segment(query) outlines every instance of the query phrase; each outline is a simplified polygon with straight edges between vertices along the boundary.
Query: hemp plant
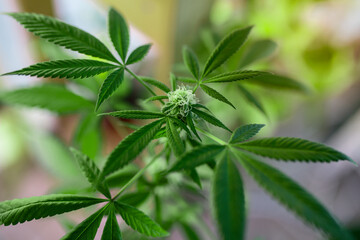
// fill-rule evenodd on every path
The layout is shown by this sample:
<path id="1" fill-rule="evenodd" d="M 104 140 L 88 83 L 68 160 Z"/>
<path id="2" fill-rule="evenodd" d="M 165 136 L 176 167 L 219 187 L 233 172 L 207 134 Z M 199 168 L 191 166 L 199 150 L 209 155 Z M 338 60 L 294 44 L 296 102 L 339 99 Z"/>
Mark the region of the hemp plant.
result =
<path id="1" fill-rule="evenodd" d="M 203 181 L 210 182 L 213 213 L 221 238 L 228 240 L 244 239 L 246 226 L 246 210 L 244 186 L 239 168 L 243 169 L 274 198 L 307 223 L 313 226 L 332 239 L 353 239 L 315 197 L 283 173 L 258 158 L 264 157 L 287 162 L 308 162 L 325 163 L 342 160 L 353 162 L 348 156 L 322 144 L 298 138 L 286 137 L 273 137 L 251 140 L 265 126 L 261 124 L 249 124 L 232 130 L 214 116 L 197 95 L 200 90 L 211 97 L 235 108 L 227 98 L 210 86 L 214 84 L 230 84 L 241 81 L 270 82 L 299 86 L 300 83 L 266 72 L 246 70 L 224 72 L 221 67 L 245 42 L 252 27 L 235 30 L 222 39 L 204 64 L 200 64 L 195 53 L 188 47 L 183 48 L 184 63 L 192 77 L 183 77 L 170 74 L 170 86 L 152 78 L 139 76 L 130 70 L 128 66 L 142 60 L 152 46 L 148 44 L 139 47 L 129 54 L 129 33 L 126 21 L 115 9 L 109 9 L 109 34 L 118 56 L 114 55 L 101 41 L 88 33 L 51 17 L 30 13 L 12 13 L 8 14 L 32 33 L 52 43 L 92 57 L 88 59 L 58 60 L 39 63 L 4 75 L 23 75 L 40 77 L 73 79 L 93 77 L 102 73 L 108 73 L 99 90 L 96 99 L 83 96 L 61 85 L 48 83 L 37 86 L 1 93 L 0 99 L 6 103 L 47 109 L 60 114 L 79 113 L 90 115 L 95 111 L 98 118 L 138 119 L 151 121 L 136 129 L 119 143 L 106 159 L 101 169 L 92 159 L 76 148 L 71 148 L 74 158 L 95 192 L 90 195 L 76 194 L 56 194 L 4 201 L 0 203 L 0 225 L 10 225 L 61 214 L 95 205 L 100 205 L 94 213 L 69 231 L 62 239 L 94 239 L 103 218 L 107 217 L 101 240 L 122 239 L 122 233 L 117 218 L 118 214 L 129 227 L 145 236 L 157 238 L 168 236 L 173 224 L 180 223 L 189 239 L 200 239 L 189 223 L 179 217 L 167 218 L 171 211 L 162 211 L 181 201 L 180 191 L 172 179 L 175 173 L 180 177 L 180 183 L 189 179 L 201 187 Z M 125 74 L 142 84 L 151 95 L 145 102 L 152 103 L 156 111 L 139 109 L 114 111 L 109 99 L 122 84 Z M 155 220 L 136 207 L 149 195 L 154 197 Z M 214 126 L 228 132 L 229 139 L 225 141 L 212 134 Z M 128 178 L 120 171 L 131 164 L 137 167 L 137 171 Z M 170 204 L 157 190 L 165 187 L 174 197 Z M 209 166 L 210 180 L 200 176 L 197 169 Z M 134 184 L 148 190 L 146 195 L 140 190 L 130 192 Z M 140 154 L 144 164 L 132 163 Z M 158 170 L 149 171 L 152 164 L 159 164 Z M 111 111 L 98 111 L 104 109 Z"/>

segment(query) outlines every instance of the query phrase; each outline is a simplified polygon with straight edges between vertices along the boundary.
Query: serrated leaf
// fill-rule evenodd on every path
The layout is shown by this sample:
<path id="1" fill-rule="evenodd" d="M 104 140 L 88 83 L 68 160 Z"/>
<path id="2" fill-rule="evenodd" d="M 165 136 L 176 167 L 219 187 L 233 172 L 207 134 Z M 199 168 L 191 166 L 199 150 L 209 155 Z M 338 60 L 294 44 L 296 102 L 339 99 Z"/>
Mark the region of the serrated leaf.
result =
<path id="1" fill-rule="evenodd" d="M 174 117 L 167 117 L 169 118 L 173 121 L 180 127 L 187 132 L 187 133 L 190 137 L 192 136 L 190 131 L 186 124 L 181 120 Z"/>
<path id="2" fill-rule="evenodd" d="M 106 176 L 115 171 L 123 167 L 132 161 L 148 144 L 153 138 L 160 129 L 164 121 L 165 120 L 161 119 L 153 122 L 142 127 L 132 133 L 125 138 L 120 143 L 112 152 L 108 158 L 106 162 L 103 170 L 102 175 Z"/>
<path id="3" fill-rule="evenodd" d="M 259 184 L 262 187 L 276 199 L 290 210 L 295 213 L 306 222 L 313 225 L 335 239 L 349 240 L 352 239 L 342 228 L 324 206 L 308 192 L 291 179 L 278 170 L 262 162 L 258 161 L 255 157 L 245 153 L 237 152 L 236 156 L 246 170 Z"/>
<path id="4" fill-rule="evenodd" d="M 128 193 L 121 196 L 117 201 L 120 203 L 122 203 L 136 207 L 137 206 L 141 204 L 145 201 L 146 201 L 150 194 L 150 192 L 148 191 L 140 191 L 138 192 Z"/>
<path id="5" fill-rule="evenodd" d="M 66 89 L 63 85 L 55 84 L 43 84 L 43 85 L 32 87 L 19 89 L 2 93 L 0 95 L 0 100 L 6 103 L 20 105 L 28 107 L 36 107 L 45 109 L 61 114 L 76 112 L 84 110 L 88 111 L 93 107 L 93 103 L 87 100 L 80 96 L 73 93 Z"/>
<path id="6" fill-rule="evenodd" d="M 259 110 L 265 115 L 266 115 L 264 108 L 259 100 L 250 92 L 245 88 L 239 84 L 238 87 L 240 91 L 246 99 L 248 101 L 251 103 Z"/>
<path id="7" fill-rule="evenodd" d="M 155 79 L 147 77 L 141 77 L 141 79 L 145 82 L 158 88 L 166 93 L 170 92 L 170 88 L 163 83 Z"/>
<path id="8" fill-rule="evenodd" d="M 111 8 L 109 12 L 109 17 L 108 15 L 109 23 L 109 34 L 112 42 L 116 50 L 120 56 L 124 63 L 127 55 L 129 44 L 129 32 L 127 24 L 125 20 L 122 15 L 113 8 Z"/>
<path id="9" fill-rule="evenodd" d="M 56 19 L 51 17 L 33 13 L 7 13 L 25 27 L 27 30 L 44 39 L 55 44 L 80 53 L 112 61 L 117 63 L 117 61 L 111 53 L 105 46 L 105 45 L 96 38 L 90 34 L 75 27 L 67 24 Z"/>
<path id="10" fill-rule="evenodd" d="M 251 138 L 257 134 L 265 125 L 263 124 L 247 124 L 249 125 L 245 125 L 238 128 L 234 131 L 229 141 L 231 144 L 242 142 L 247 140 Z"/>
<path id="11" fill-rule="evenodd" d="M 207 76 L 209 74 L 214 70 L 220 66 L 240 48 L 243 44 L 247 38 L 248 34 L 249 34 L 252 27 L 246 27 L 248 28 L 239 29 L 234 31 L 225 37 L 216 47 L 208 59 L 205 65 L 202 75 L 203 78 Z"/>
<path id="12" fill-rule="evenodd" d="M 264 87 L 268 87 L 280 89 L 297 91 L 307 93 L 309 92 L 309 90 L 306 86 L 299 82 L 287 77 L 278 75 L 270 74 L 262 74 L 264 75 L 259 75 L 251 79 L 251 81 L 248 81 L 249 83 L 256 84 L 260 85 Z"/>
<path id="13" fill-rule="evenodd" d="M 231 132 L 231 130 L 225 126 L 222 122 L 213 116 L 207 113 L 195 108 L 193 108 L 192 111 L 194 113 L 199 117 L 203 119 L 213 125 L 216 126 L 220 127 Z"/>
<path id="14" fill-rule="evenodd" d="M 186 117 L 186 122 L 188 126 L 189 126 L 191 130 L 196 136 L 200 141 L 202 141 L 196 130 L 195 124 L 194 124 L 192 116 L 192 115 L 191 111 Z"/>
<path id="15" fill-rule="evenodd" d="M 170 118 L 166 118 L 166 135 L 168 139 L 169 144 L 175 155 L 176 156 L 180 156 L 185 150 L 184 145 L 180 137 L 179 133 L 174 125 L 172 120 Z"/>
<path id="16" fill-rule="evenodd" d="M 167 232 L 163 229 L 155 222 L 141 211 L 131 206 L 125 204 L 121 204 L 117 202 L 113 203 L 115 204 L 116 209 L 126 223 L 128 225 L 133 229 L 147 236 L 154 237 L 163 237 L 168 235 L 168 232 Z"/>
<path id="17" fill-rule="evenodd" d="M 236 109 L 234 105 L 225 97 L 214 89 L 203 84 L 200 84 L 201 89 L 207 94 L 211 97 L 212 97 L 229 105 L 235 109 Z"/>
<path id="18" fill-rule="evenodd" d="M 76 149 L 72 148 L 70 148 L 77 162 L 85 176 L 95 189 L 96 189 L 103 194 L 108 198 L 112 198 L 108 187 L 105 181 L 104 177 L 100 177 L 100 171 L 96 165 L 93 160 Z"/>
<path id="19" fill-rule="evenodd" d="M 255 42 L 248 48 L 247 49 L 243 55 L 240 61 L 239 67 L 242 68 L 255 62 L 259 60 L 267 57 L 271 55 L 275 50 L 277 46 L 277 44 L 271 40 L 265 39 L 263 40 L 259 40 Z"/>
<path id="20" fill-rule="evenodd" d="M 151 44 L 145 44 L 147 45 L 143 45 L 135 49 L 130 55 L 126 62 L 127 65 L 129 65 L 137 62 L 142 60 L 147 54 L 149 51 L 151 47 Z"/>
<path id="21" fill-rule="evenodd" d="M 259 155 L 280 160 L 291 161 L 302 161 L 309 162 L 307 161 L 318 162 L 328 162 L 342 160 L 348 160 L 354 163 L 354 161 L 344 154 L 322 144 L 298 138 L 284 137 L 273 137 L 269 138 L 265 138 L 236 144 L 236 146 L 247 151 L 252 152 Z"/>
<path id="22" fill-rule="evenodd" d="M 244 239 L 245 225 L 245 205 L 243 185 L 239 172 L 236 166 L 226 153 L 222 160 L 217 164 L 214 177 L 212 193 L 216 219 L 222 236 L 224 240 L 239 240 Z"/>
<path id="23" fill-rule="evenodd" d="M 116 217 L 113 205 L 112 204 L 110 211 L 108 215 L 108 218 L 105 225 L 101 239 L 102 240 L 122 240 L 122 235 Z"/>
<path id="24" fill-rule="evenodd" d="M 153 101 L 163 100 L 164 99 L 168 99 L 168 96 L 152 96 L 154 97 L 150 97 L 144 100 L 144 104 L 145 103 Z"/>
<path id="25" fill-rule="evenodd" d="M 256 77 L 264 75 L 269 75 L 268 73 L 260 71 L 244 70 L 242 71 L 237 71 L 220 74 L 210 78 L 202 81 L 204 83 L 212 83 L 227 82 L 231 82 L 244 80 L 253 79 Z"/>
<path id="26" fill-rule="evenodd" d="M 70 232 L 60 239 L 63 240 L 93 240 L 95 237 L 98 229 L 100 225 L 102 219 L 109 205 L 106 205 L 93 214 L 78 225 Z"/>
<path id="27" fill-rule="evenodd" d="M 34 219 L 38 219 L 52 216 L 63 213 L 72 211 L 83 208 L 106 201 L 107 200 L 95 198 L 75 195 L 61 194 L 54 194 L 52 195 L 47 195 L 43 196 L 26 198 L 22 199 L 17 199 L 0 202 L 0 225 L 4 225 L 6 226 L 12 224 L 24 223 L 26 221 L 30 221 Z"/>
<path id="28" fill-rule="evenodd" d="M 163 113 L 157 112 L 152 112 L 140 110 L 124 110 L 120 111 L 112 112 L 100 114 L 101 115 L 109 115 L 115 117 L 127 119 L 152 119 L 161 118 L 165 116 Z"/>
<path id="29" fill-rule="evenodd" d="M 192 169 L 196 168 L 196 167 L 209 162 L 213 160 L 214 156 L 215 157 L 223 151 L 226 147 L 222 145 L 217 145 L 214 144 L 210 145 L 205 145 L 197 147 L 186 153 L 173 165 L 169 171 L 170 172 L 177 171 L 185 169 Z"/>
<path id="30" fill-rule="evenodd" d="M 109 75 L 104 81 L 99 91 L 98 97 L 95 110 L 96 109 L 97 111 L 98 109 L 102 103 L 112 95 L 118 88 L 122 82 L 124 78 L 124 69 L 122 68 L 117 70 L 116 70 Z"/>
<path id="31" fill-rule="evenodd" d="M 186 46 L 184 46 L 182 52 L 184 62 L 188 69 L 195 78 L 198 79 L 199 77 L 199 65 L 198 60 L 195 54 L 191 49 Z"/>

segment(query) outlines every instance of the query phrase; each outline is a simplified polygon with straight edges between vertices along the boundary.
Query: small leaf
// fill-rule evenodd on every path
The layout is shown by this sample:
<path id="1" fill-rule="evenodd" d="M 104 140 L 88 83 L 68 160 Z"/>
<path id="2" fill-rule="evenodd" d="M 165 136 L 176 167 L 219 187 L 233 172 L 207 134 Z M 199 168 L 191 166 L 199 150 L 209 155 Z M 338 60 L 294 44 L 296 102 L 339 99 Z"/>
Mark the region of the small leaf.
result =
<path id="1" fill-rule="evenodd" d="M 265 125 L 263 124 L 247 124 L 249 125 L 245 125 L 238 128 L 234 131 L 230 139 L 229 143 L 237 143 L 245 141 L 251 138 L 257 134 Z"/>
<path id="2" fill-rule="evenodd" d="M 214 70 L 220 66 L 240 48 L 243 44 L 247 38 L 248 35 L 252 27 L 247 27 L 247 28 L 236 30 L 231 33 L 224 38 L 216 47 L 209 58 L 208 59 L 205 65 L 202 75 L 202 77 L 206 77 L 209 74 Z"/>
<path id="3" fill-rule="evenodd" d="M 175 155 L 176 156 L 180 156 L 185 150 L 184 145 L 180 137 L 179 133 L 170 118 L 166 118 L 166 135 L 168 139 L 169 144 Z"/>
<path id="4" fill-rule="evenodd" d="M 197 171 L 195 170 L 197 169 L 192 169 L 185 171 L 189 174 L 188 175 L 195 184 L 198 185 L 199 188 L 202 189 L 202 186 L 200 177 Z"/>
<path id="5" fill-rule="evenodd" d="M 147 236 L 154 237 L 163 237 L 168 235 L 168 232 L 167 232 L 163 229 L 155 222 L 141 211 L 131 206 L 125 204 L 121 204 L 117 202 L 113 203 L 115 204 L 116 209 L 126 223 L 128 225 L 133 229 Z"/>
<path id="6" fill-rule="evenodd" d="M 198 60 L 194 52 L 189 48 L 185 46 L 184 46 L 182 51 L 183 57 L 184 62 L 188 69 L 195 78 L 198 79 L 199 77 L 199 65 Z"/>
<path id="7" fill-rule="evenodd" d="M 224 240 L 239 240 L 244 239 L 245 225 L 245 205 L 243 185 L 239 172 L 236 166 L 227 154 L 226 154 L 216 167 L 213 184 L 213 201 L 215 212 L 217 222 Z"/>
<path id="8" fill-rule="evenodd" d="M 112 112 L 100 114 L 101 115 L 109 115 L 115 117 L 126 119 L 152 119 L 161 118 L 165 116 L 163 113 L 157 112 L 152 112 L 140 110 L 124 110 L 120 111 Z"/>
<path id="9" fill-rule="evenodd" d="M 102 240 L 122 240 L 122 235 L 116 217 L 113 205 L 112 205 L 110 209 L 110 211 L 108 215 L 108 218 L 105 225 L 101 239 Z"/>
<path id="10" fill-rule="evenodd" d="M 109 17 L 108 15 L 109 23 L 109 32 L 111 40 L 116 50 L 120 56 L 124 63 L 127 55 L 129 44 L 129 33 L 127 24 L 125 20 L 122 15 L 113 8 L 111 8 L 109 12 Z"/>
<path id="11" fill-rule="evenodd" d="M 107 200 L 96 198 L 81 196 L 66 194 L 55 194 L 51 195 L 47 195 L 38 197 L 33 197 L 21 199 L 17 199 L 0 202 L 0 225 L 4 225 L 6 226 L 11 224 L 15 225 L 19 223 L 23 223 L 26 221 L 30 221 L 34 219 L 38 219 L 56 215 L 72 211 L 83 208 L 106 201 Z"/>
<path id="12" fill-rule="evenodd" d="M 156 101 L 166 99 L 168 99 L 168 96 L 152 96 L 154 97 L 150 97 L 144 100 L 144 104 L 145 103 L 152 101 Z"/>
<path id="13" fill-rule="evenodd" d="M 168 117 L 173 121 L 180 127 L 187 132 L 187 133 L 190 137 L 192 136 L 190 131 L 185 123 L 181 120 L 177 118 L 173 117 Z"/>
<path id="14" fill-rule="evenodd" d="M 187 240 L 201 240 L 200 236 L 197 233 L 193 228 L 191 225 L 185 223 L 181 223 L 181 226 L 183 230 L 184 234 L 187 238 Z"/>
<path id="15" fill-rule="evenodd" d="M 117 201 L 117 202 L 122 203 L 136 207 L 137 206 L 141 204 L 145 201 L 146 201 L 150 194 L 150 192 L 148 191 L 138 191 L 140 192 L 135 192 L 122 195 L 121 196 Z"/>
<path id="16" fill-rule="evenodd" d="M 166 93 L 170 92 L 169 86 L 168 88 L 164 83 L 163 83 L 155 79 L 147 77 L 141 77 L 141 79 L 145 82 L 158 88 Z"/>
<path id="17" fill-rule="evenodd" d="M 149 51 L 151 47 L 151 44 L 145 44 L 147 45 L 143 45 L 135 49 L 130 55 L 126 62 L 126 65 L 129 65 L 140 61 L 146 56 Z"/>
<path id="18" fill-rule="evenodd" d="M 247 49 L 243 55 L 240 61 L 239 67 L 242 68 L 255 62 L 259 60 L 267 57 L 271 55 L 275 50 L 277 46 L 276 43 L 271 40 L 266 39 L 264 40 L 259 40 L 255 42 L 248 48 Z"/>
<path id="19" fill-rule="evenodd" d="M 189 113 L 186 118 L 186 122 L 188 126 L 189 126 L 191 130 L 196 136 L 200 141 L 202 141 L 196 130 L 196 128 L 192 118 L 192 113 Z"/>
<path id="20" fill-rule="evenodd" d="M 194 113 L 199 117 L 203 119 L 213 125 L 216 126 L 220 127 L 231 132 L 231 130 L 225 126 L 222 122 L 213 116 L 207 113 L 202 111 L 195 108 L 193 108 L 192 111 Z"/>
<path id="21" fill-rule="evenodd" d="M 265 115 L 266 115 L 264 108 L 258 99 L 251 93 L 245 88 L 239 84 L 236 86 L 238 87 L 240 91 L 246 99 L 248 101 L 251 103 L 259 110 Z"/>
<path id="22" fill-rule="evenodd" d="M 274 137 L 270 138 L 266 138 L 240 143 L 235 145 L 235 146 L 262 156 L 276 159 L 280 160 L 293 161 L 302 161 L 309 162 L 307 161 L 318 162 L 328 162 L 342 160 L 348 160 L 354 163 L 356 163 L 344 154 L 322 144 L 298 138 L 284 137 Z"/>
<path id="23" fill-rule="evenodd" d="M 297 91 L 307 93 L 309 92 L 309 90 L 306 86 L 299 82 L 287 77 L 278 75 L 270 74 L 262 74 L 264 75 L 259 75 L 251 79 L 251 81 L 248 81 L 249 83 L 256 84 L 260 85 L 264 87 L 268 87 L 280 89 Z"/>
<path id="24" fill-rule="evenodd" d="M 177 77 L 172 73 L 170 73 L 170 80 L 171 86 L 171 90 L 174 91 L 176 90 L 177 82 Z"/>
<path id="25" fill-rule="evenodd" d="M 178 77 L 177 78 L 176 77 L 177 81 L 188 83 L 191 83 L 196 84 L 197 82 L 198 81 L 192 78 L 182 77 Z"/>
<path id="26" fill-rule="evenodd" d="M 203 84 L 200 84 L 201 89 L 211 97 L 212 97 L 229 105 L 235 109 L 236 109 L 234 105 L 226 98 L 221 94 L 214 89 L 207 86 Z"/>
<path id="27" fill-rule="evenodd" d="M 213 83 L 226 82 L 230 82 L 244 80 L 253 79 L 258 76 L 265 75 L 269 75 L 268 73 L 259 71 L 243 70 L 245 71 L 237 71 L 220 74 L 210 78 L 203 81 L 203 83 Z"/>
<path id="28" fill-rule="evenodd" d="M 109 75 L 104 81 L 99 91 L 98 97 L 95 110 L 96 109 L 97 111 L 101 104 L 115 92 L 122 82 L 124 78 L 124 68 L 123 68 L 116 70 Z"/>

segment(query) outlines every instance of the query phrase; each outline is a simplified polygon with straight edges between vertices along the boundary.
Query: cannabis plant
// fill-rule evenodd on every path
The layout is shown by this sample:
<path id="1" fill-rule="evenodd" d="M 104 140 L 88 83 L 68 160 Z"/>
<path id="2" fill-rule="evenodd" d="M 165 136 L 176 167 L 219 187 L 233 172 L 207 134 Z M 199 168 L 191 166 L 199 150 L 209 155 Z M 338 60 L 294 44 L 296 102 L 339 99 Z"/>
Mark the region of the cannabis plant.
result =
<path id="1" fill-rule="evenodd" d="M 246 208 L 244 187 L 239 168 L 243 169 L 274 198 L 307 223 L 316 228 L 331 239 L 347 240 L 352 238 L 322 204 L 311 194 L 283 173 L 263 161 L 261 157 L 288 162 L 308 162 L 325 163 L 342 160 L 353 162 L 348 156 L 322 144 L 292 137 L 275 137 L 252 139 L 265 125 L 261 124 L 244 125 L 232 130 L 214 116 L 198 95 L 201 91 L 213 98 L 235 108 L 229 99 L 210 86 L 218 84 L 236 84 L 240 81 L 255 82 L 266 85 L 271 84 L 299 86 L 298 82 L 262 71 L 241 70 L 228 72 L 221 67 L 245 42 L 252 28 L 248 27 L 231 32 L 217 45 L 204 64 L 199 63 L 196 54 L 188 47 L 183 47 L 183 59 L 190 76 L 176 76 L 171 73 L 169 86 L 150 77 L 137 76 L 129 67 L 143 59 L 151 48 L 150 44 L 140 46 L 129 54 L 129 32 L 125 19 L 112 8 L 109 12 L 109 35 L 118 56 L 114 55 L 102 42 L 88 33 L 51 17 L 30 13 L 12 13 L 8 14 L 32 33 L 52 43 L 91 57 L 86 59 L 60 60 L 39 63 L 4 75 L 22 75 L 51 78 L 65 78 L 71 80 L 62 85 L 50 83 L 1 93 L 1 100 L 6 103 L 47 109 L 59 114 L 80 113 L 86 116 L 92 116 L 95 110 L 98 119 L 140 119 L 145 124 L 137 128 L 117 145 L 100 168 L 96 162 L 77 148 L 71 148 L 74 157 L 84 175 L 95 191 L 87 194 L 79 190 L 79 194 L 56 194 L 4 201 L 0 203 L 0 224 L 5 226 L 61 214 L 95 205 L 94 213 L 69 231 L 62 239 L 94 239 L 103 218 L 107 218 L 101 239 L 121 239 L 127 230 L 120 230 L 117 215 L 131 228 L 144 236 L 158 238 L 168 236 L 173 224 L 180 224 L 189 239 L 200 239 L 192 227 L 192 223 L 181 217 L 189 212 L 193 213 L 188 197 L 181 193 L 184 183 L 194 182 L 189 188 L 196 194 L 205 182 L 211 185 L 211 204 L 221 238 L 228 240 L 244 239 L 246 226 Z M 121 85 L 126 76 L 137 81 L 152 95 L 145 100 L 153 110 L 144 109 L 124 110 L 116 109 L 109 99 Z M 66 88 L 69 84 L 80 85 L 72 79 L 93 77 L 103 73 L 109 73 L 99 89 L 96 97 Z M 152 218 L 136 207 L 149 197 L 153 199 L 151 207 L 154 211 Z M 215 126 L 227 132 L 228 140 L 224 140 L 212 134 Z M 130 176 L 122 170 L 131 165 L 136 169 Z M 180 209 L 186 209 L 175 214 L 169 210 L 173 204 Z M 204 168 L 209 171 L 208 176 L 201 176 L 198 170 Z M 140 156 L 143 162 L 132 163 Z"/>

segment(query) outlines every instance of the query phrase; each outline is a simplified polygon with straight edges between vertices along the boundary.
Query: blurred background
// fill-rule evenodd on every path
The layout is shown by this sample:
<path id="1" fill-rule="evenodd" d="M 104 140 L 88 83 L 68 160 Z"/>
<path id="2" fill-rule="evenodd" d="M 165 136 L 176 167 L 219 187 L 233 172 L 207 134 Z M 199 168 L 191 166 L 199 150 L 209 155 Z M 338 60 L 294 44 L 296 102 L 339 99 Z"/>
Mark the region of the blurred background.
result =
<path id="1" fill-rule="evenodd" d="M 144 43 L 153 42 L 153 47 L 143 63 L 134 66 L 134 70 L 141 75 L 150 75 L 168 85 L 169 71 L 181 75 L 184 71 L 181 54 L 181 46 L 185 44 L 193 48 L 203 63 L 218 40 L 235 28 L 254 25 L 250 39 L 243 49 L 251 49 L 262 59 L 258 63 L 244 57 L 251 51 L 242 50 L 225 66 L 230 69 L 238 68 L 268 70 L 297 80 L 307 86 L 307 91 L 245 85 L 241 91 L 228 88 L 220 89 L 236 106 L 236 111 L 203 97 L 215 115 L 232 128 L 249 123 L 265 123 L 267 126 L 261 135 L 299 137 L 322 142 L 345 153 L 360 164 L 360 0 L 329 1 L 319 0 L 203 0 L 199 1 L 185 0 L 0 0 L 0 12 L 34 12 L 53 16 L 93 34 L 111 47 L 107 33 L 107 11 L 111 5 L 124 15 L 131 27 L 131 50 Z M 73 192 L 68 183 L 75 183 L 81 187 L 87 183 L 78 181 L 79 171 L 67 149 L 75 140 L 88 155 L 100 161 L 129 131 L 113 124 L 109 119 L 99 122 L 92 117 L 73 115 L 60 116 L 44 110 L 5 105 L 0 100 L 0 201 L 57 192 Z M 316 196 L 353 232 L 360 234 L 360 170 L 347 162 L 324 164 L 291 164 L 272 162 Z M 301 222 L 270 198 L 249 179 L 244 175 L 248 197 L 248 212 L 247 239 L 289 240 L 296 239 L 322 239 L 321 235 Z M 0 15 L 0 73 L 17 70 L 40 61 L 69 58 L 77 55 L 56 47 L 29 34 L 9 16 Z M 66 218 L 50 218 L 8 227 L 0 226 L 0 240 L 37 239 L 59 239 L 70 224 Z M 143 89 L 133 82 L 125 81 L 124 86 L 116 95 L 117 102 L 113 104 L 117 110 L 140 104 L 136 100 L 144 96 Z M 0 91 L 11 90 L 53 80 L 14 76 L 0 77 Z M 210 237 L 214 231 L 210 209 L 205 209 L 202 213 L 204 221 L 208 222 L 210 234 L 203 234 L 201 239 L 217 239 Z M 174 233 L 169 239 L 192 239 L 184 227 L 172 229 Z M 80 84 L 90 92 L 96 92 L 102 79 L 102 75 L 92 84 L 85 81 Z M 76 128 L 77 122 L 86 121 L 92 123 L 86 131 Z M 83 218 L 85 213 L 74 217 L 75 222 Z"/>

